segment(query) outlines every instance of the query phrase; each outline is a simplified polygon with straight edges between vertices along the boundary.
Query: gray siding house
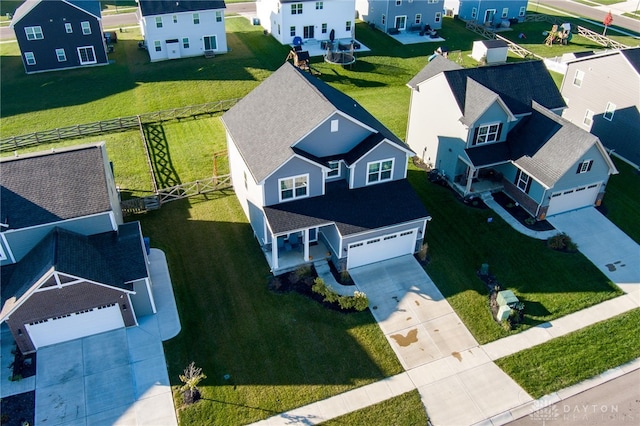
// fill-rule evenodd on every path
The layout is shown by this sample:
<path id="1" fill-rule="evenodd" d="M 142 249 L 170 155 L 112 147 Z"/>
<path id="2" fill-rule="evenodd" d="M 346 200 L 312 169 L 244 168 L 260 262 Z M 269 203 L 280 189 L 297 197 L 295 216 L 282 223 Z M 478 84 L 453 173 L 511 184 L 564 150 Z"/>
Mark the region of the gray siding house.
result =
<path id="1" fill-rule="evenodd" d="M 597 136 L 608 150 L 640 169 L 640 47 L 636 47 L 581 57 L 570 61 L 561 88 L 561 92 L 568 106 L 561 114 L 564 118 Z"/>
<path id="2" fill-rule="evenodd" d="M 424 30 L 426 25 L 433 29 L 441 29 L 442 25 L 443 5 L 443 0 L 423 0 L 419 1 L 407 0 L 356 0 L 356 8 L 359 18 L 382 31 L 387 32 L 390 30 L 405 31 L 420 31 Z"/>
<path id="3" fill-rule="evenodd" d="M 232 179 L 235 191 L 273 273 L 277 275 L 321 259 L 330 259 L 339 271 L 419 251 L 424 238 L 429 215 L 406 179 L 408 158 L 414 154 L 406 145 L 355 101 L 313 76 L 286 63 L 222 116 L 226 130 Z"/>
<path id="4" fill-rule="evenodd" d="M 424 162 L 440 170 L 454 189 L 463 197 L 474 198 L 490 192 L 504 191 L 537 219 L 571 210 L 600 204 L 610 175 L 618 173 L 602 144 L 597 137 L 564 119 L 559 114 L 566 105 L 542 61 L 533 61 L 465 69 L 438 55 L 407 84 L 412 89 L 407 138 L 408 144 Z"/>
<path id="5" fill-rule="evenodd" d="M 139 222 L 123 223 L 119 200 L 104 143 L 100 143 L 0 159 L 2 178 L 0 197 L 1 226 L 0 230 L 1 288 L 0 322 L 7 323 L 22 354 L 36 351 L 40 347 L 99 333 L 120 327 L 137 325 L 137 316 L 155 313 L 156 309 L 151 289 L 147 256 Z"/>

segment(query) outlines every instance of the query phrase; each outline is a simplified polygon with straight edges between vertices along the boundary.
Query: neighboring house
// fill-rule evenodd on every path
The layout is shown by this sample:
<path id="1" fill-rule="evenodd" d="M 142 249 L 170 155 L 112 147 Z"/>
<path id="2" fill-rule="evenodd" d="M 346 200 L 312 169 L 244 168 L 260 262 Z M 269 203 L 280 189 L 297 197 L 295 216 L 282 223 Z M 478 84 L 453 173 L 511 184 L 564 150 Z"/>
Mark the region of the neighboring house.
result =
<path id="1" fill-rule="evenodd" d="M 102 32 L 100 2 L 96 0 L 27 0 L 17 8 L 10 25 L 14 30 L 21 53 L 22 60 L 27 74 L 41 72 L 108 64 L 107 49 Z"/>
<path id="2" fill-rule="evenodd" d="M 329 257 L 339 271 L 419 251 L 425 235 L 427 222 L 430 218 L 423 205 L 406 179 L 408 159 L 414 154 L 406 145 L 355 101 L 317 78 L 286 63 L 221 117 L 227 132 L 229 159 L 235 192 L 275 276 L 296 266 Z"/>
<path id="3" fill-rule="evenodd" d="M 355 39 L 355 0 L 294 1 L 286 0 L 256 0 L 256 6 L 257 16 L 262 27 L 282 44 L 294 44 L 294 38 L 298 37 L 302 40 L 330 40 L 333 33 L 333 40 L 348 39 Z"/>
<path id="4" fill-rule="evenodd" d="M 40 347 L 121 327 L 136 325 L 138 316 L 155 313 L 146 251 L 139 222 L 123 223 L 113 176 L 104 143 L 0 159 L 2 174 L 0 207 L 1 215 L 0 242 L 1 276 L 2 280 L 0 322 L 7 323 L 22 353 L 32 353 Z"/>
<path id="5" fill-rule="evenodd" d="M 226 7 L 224 1 L 194 0 L 138 0 L 139 6 L 137 13 L 138 20 L 148 53 L 152 62 L 162 60 L 205 55 L 209 56 L 228 52 L 227 44 L 224 11 Z"/>
<path id="6" fill-rule="evenodd" d="M 372 24 L 381 31 L 388 32 L 389 30 L 408 31 L 422 31 L 427 24 L 433 29 L 441 29 L 442 25 L 443 5 L 443 0 L 356 0 L 356 8 L 359 18 L 368 23 Z"/>
<path id="7" fill-rule="evenodd" d="M 444 0 L 444 5 L 445 13 L 449 16 L 456 16 L 465 21 L 475 21 L 481 24 L 496 26 L 503 21 L 516 20 L 519 22 L 523 22 L 526 15 L 528 0 Z"/>
<path id="8" fill-rule="evenodd" d="M 609 176 L 618 172 L 598 138 L 559 116 L 565 104 L 552 78 L 541 60 L 465 69 L 438 55 L 407 84 L 412 89 L 407 137 L 407 142 L 423 161 L 440 170 L 455 190 L 464 197 L 473 198 L 488 192 L 502 190 L 537 219 L 566 211 L 600 204 Z"/>
<path id="9" fill-rule="evenodd" d="M 580 57 L 570 61 L 561 88 L 561 92 L 568 106 L 561 115 L 568 120 L 598 136 L 606 148 L 634 165 L 640 168 L 640 47 L 636 47 Z"/>

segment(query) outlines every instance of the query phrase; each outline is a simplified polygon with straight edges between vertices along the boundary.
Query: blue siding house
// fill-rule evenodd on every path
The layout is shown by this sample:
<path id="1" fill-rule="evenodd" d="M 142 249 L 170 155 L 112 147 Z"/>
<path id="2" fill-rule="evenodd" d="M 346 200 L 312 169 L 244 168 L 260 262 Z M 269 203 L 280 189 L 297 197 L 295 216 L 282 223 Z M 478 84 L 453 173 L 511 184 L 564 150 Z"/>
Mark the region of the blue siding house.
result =
<path id="1" fill-rule="evenodd" d="M 498 26 L 501 22 L 516 19 L 522 23 L 526 14 L 528 0 L 445 0 L 444 7 L 447 15 L 456 15 L 461 19 L 465 21 L 476 21 L 481 24 L 493 26 Z"/>
<path id="2" fill-rule="evenodd" d="M 107 49 L 102 32 L 100 3 L 96 0 L 26 0 L 15 12 L 11 24 L 20 48 L 22 60 L 27 74 L 41 72 L 108 64 Z"/>
<path id="3" fill-rule="evenodd" d="M 368 23 L 385 32 L 397 30 L 398 31 L 423 31 L 426 25 L 433 29 L 440 29 L 442 26 L 443 0 L 423 0 L 419 1 L 407 0 L 356 0 L 356 8 L 359 18 Z"/>

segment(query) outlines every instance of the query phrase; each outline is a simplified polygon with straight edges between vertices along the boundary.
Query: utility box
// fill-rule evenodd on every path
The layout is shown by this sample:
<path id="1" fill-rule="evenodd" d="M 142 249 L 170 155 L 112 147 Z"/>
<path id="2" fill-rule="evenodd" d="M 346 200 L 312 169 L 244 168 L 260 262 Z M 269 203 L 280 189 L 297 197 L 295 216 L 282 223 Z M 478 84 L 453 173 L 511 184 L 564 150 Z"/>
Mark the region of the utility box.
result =
<path id="1" fill-rule="evenodd" d="M 518 298 L 517 298 L 511 290 L 505 290 L 498 292 L 497 299 L 498 304 L 500 307 L 505 306 L 509 306 L 511 305 L 519 302 Z"/>
<path id="2" fill-rule="evenodd" d="M 501 305 L 499 308 L 497 315 L 497 320 L 500 321 L 504 321 L 508 319 L 511 313 L 511 309 L 509 306 L 505 305 Z"/>

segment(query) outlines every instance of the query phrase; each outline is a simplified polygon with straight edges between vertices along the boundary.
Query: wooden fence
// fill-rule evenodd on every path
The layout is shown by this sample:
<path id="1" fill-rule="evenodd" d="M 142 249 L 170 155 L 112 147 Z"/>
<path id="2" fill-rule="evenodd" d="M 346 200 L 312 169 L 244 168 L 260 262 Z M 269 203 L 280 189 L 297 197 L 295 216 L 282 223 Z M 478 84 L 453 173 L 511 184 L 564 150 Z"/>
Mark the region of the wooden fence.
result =
<path id="1" fill-rule="evenodd" d="M 567 21 L 553 16 L 542 14 L 529 13 L 524 17 L 524 22 L 548 22 L 552 24 L 557 24 L 559 25 Z"/>
<path id="2" fill-rule="evenodd" d="M 230 99 L 198 105 L 189 106 L 142 114 L 138 116 L 130 116 L 54 129 L 0 139 L 0 153 L 26 147 L 69 138 L 77 138 L 92 135 L 128 130 L 137 127 L 142 123 L 150 123 L 175 119 L 179 120 L 200 115 L 224 112 L 233 106 L 240 99 Z"/>
<path id="3" fill-rule="evenodd" d="M 577 26 L 578 34 L 600 45 L 611 48 L 618 49 L 628 48 L 629 46 L 625 45 L 607 37 L 598 33 L 588 29 L 581 26 Z"/>
<path id="4" fill-rule="evenodd" d="M 487 39 L 494 40 L 494 39 L 501 40 L 507 43 L 508 50 L 512 52 L 516 55 L 523 58 L 531 57 L 535 57 L 539 59 L 545 59 L 531 52 L 519 45 L 506 38 L 499 35 L 483 26 L 476 23 L 476 21 L 468 21 L 466 24 L 466 28 L 478 34 Z"/>

